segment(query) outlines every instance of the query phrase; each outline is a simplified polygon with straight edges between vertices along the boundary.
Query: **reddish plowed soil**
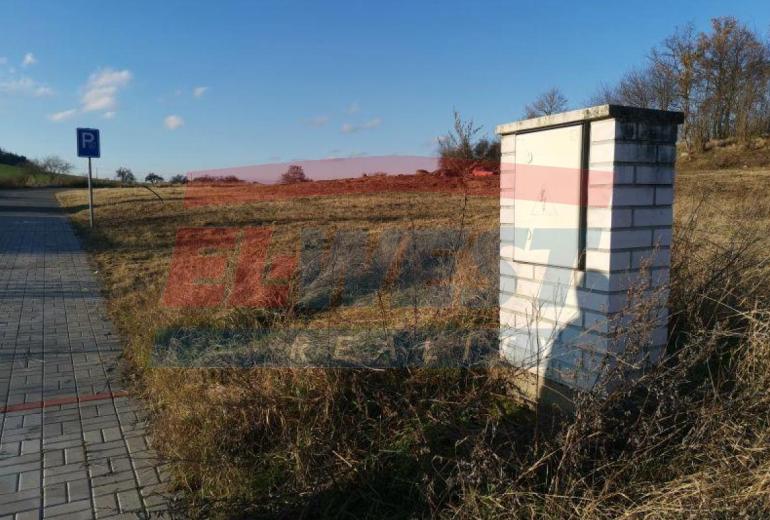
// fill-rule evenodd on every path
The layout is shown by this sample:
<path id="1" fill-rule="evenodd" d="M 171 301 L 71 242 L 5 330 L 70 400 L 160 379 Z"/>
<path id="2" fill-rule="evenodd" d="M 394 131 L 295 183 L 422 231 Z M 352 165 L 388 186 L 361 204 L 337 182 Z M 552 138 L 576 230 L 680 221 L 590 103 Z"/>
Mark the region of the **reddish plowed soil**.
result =
<path id="1" fill-rule="evenodd" d="M 497 196 L 499 192 L 499 176 L 467 178 L 455 177 L 440 177 L 432 175 L 394 175 L 390 176 L 372 176 L 359 178 L 309 182 L 285 185 L 267 185 L 244 183 L 219 183 L 215 184 L 191 182 L 185 189 L 185 206 L 190 207 L 209 205 L 221 205 L 244 204 L 261 201 L 320 196 L 385 193 L 389 192 L 441 192 L 482 196 Z"/>

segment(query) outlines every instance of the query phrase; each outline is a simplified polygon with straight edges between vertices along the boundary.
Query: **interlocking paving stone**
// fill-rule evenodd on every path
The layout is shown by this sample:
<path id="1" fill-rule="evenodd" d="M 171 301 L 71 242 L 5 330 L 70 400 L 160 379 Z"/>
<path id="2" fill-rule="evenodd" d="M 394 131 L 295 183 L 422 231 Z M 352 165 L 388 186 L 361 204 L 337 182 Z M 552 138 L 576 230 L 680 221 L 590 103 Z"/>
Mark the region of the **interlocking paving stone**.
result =
<path id="1" fill-rule="evenodd" d="M 122 347 L 107 316 L 103 300 L 86 255 L 63 212 L 58 208 L 52 190 L 0 190 L 0 396 L 0 519 L 155 518 L 167 511 L 162 465 L 147 442 L 140 404 L 128 398 L 118 382 L 117 365 Z"/>

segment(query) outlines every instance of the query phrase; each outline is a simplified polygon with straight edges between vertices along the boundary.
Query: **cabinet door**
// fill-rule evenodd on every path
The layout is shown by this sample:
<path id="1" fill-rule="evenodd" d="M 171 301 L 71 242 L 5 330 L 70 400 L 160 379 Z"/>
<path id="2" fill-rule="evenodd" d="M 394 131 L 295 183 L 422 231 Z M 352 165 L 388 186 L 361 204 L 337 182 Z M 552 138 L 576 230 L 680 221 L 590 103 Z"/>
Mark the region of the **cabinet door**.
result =
<path id="1" fill-rule="evenodd" d="M 581 244 L 581 172 L 582 126 L 577 125 L 516 135 L 514 171 L 514 239 L 513 258 L 517 261 L 571 268 L 577 268 Z"/>

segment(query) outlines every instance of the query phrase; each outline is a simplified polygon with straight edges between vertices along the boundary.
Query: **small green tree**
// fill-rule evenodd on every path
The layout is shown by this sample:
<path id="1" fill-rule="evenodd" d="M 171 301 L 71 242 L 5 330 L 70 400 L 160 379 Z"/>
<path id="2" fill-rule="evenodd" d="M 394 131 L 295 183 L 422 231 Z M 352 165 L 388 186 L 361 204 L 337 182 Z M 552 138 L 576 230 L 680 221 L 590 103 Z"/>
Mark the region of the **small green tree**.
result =
<path id="1" fill-rule="evenodd" d="M 159 175 L 152 172 L 146 175 L 144 181 L 153 184 L 155 184 L 164 180 L 162 176 Z"/>
<path id="2" fill-rule="evenodd" d="M 125 167 L 121 167 L 116 170 L 116 178 L 122 182 L 120 183 L 129 184 L 135 182 L 135 177 L 131 170 Z"/>
<path id="3" fill-rule="evenodd" d="M 170 182 L 173 184 L 185 184 L 189 181 L 188 180 L 187 176 L 183 174 L 179 174 L 175 175 L 170 178 Z"/>

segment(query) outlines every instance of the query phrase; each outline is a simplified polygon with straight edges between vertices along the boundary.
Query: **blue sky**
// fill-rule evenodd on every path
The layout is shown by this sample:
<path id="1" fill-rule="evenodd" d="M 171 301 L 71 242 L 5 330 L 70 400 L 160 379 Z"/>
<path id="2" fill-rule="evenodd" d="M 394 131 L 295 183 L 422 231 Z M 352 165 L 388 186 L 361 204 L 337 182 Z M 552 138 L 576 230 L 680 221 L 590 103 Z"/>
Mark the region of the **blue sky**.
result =
<path id="1" fill-rule="evenodd" d="M 95 162 L 101 177 L 112 175 L 118 166 L 128 166 L 141 176 L 151 170 L 165 175 L 195 170 L 301 159 L 394 154 L 428 155 L 435 152 L 435 138 L 451 127 L 453 107 L 493 132 L 494 125 L 519 119 L 524 104 L 550 86 L 559 86 L 575 108 L 585 103 L 601 82 L 613 82 L 627 69 L 642 62 L 649 49 L 680 25 L 690 22 L 705 29 L 713 16 L 734 15 L 765 35 L 770 27 L 770 2 L 657 1 L 639 2 L 296 2 L 163 2 L 7 1 L 0 2 L 0 147 L 32 157 L 57 154 L 83 168 L 85 161 L 75 157 L 75 127 L 90 126 L 102 129 L 102 158 Z"/>

